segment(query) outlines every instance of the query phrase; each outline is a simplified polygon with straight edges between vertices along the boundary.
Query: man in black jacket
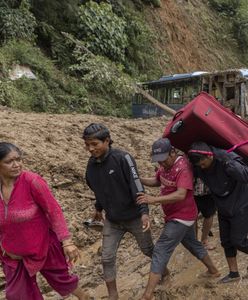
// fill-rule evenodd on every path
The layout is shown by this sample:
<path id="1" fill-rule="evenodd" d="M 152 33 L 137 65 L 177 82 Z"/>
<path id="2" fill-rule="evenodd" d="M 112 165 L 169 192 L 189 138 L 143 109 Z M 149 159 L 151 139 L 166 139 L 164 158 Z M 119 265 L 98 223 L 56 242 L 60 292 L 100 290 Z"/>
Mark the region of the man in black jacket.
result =
<path id="1" fill-rule="evenodd" d="M 96 199 L 94 220 L 100 221 L 103 220 L 103 210 L 105 214 L 103 233 L 102 260 L 104 277 L 109 295 L 109 299 L 113 300 L 118 299 L 118 294 L 116 284 L 116 253 L 121 240 L 126 232 L 130 232 L 135 238 L 142 252 L 146 255 L 152 257 L 153 245 L 150 229 L 149 211 L 147 204 L 137 205 L 136 200 L 137 196 L 144 191 L 143 186 L 140 181 L 135 161 L 129 153 L 111 147 L 112 142 L 109 130 L 102 124 L 92 123 L 84 129 L 83 136 L 87 150 L 90 152 L 91 156 L 88 162 L 86 173 L 86 180 L 88 185 L 94 192 Z"/>
<path id="2" fill-rule="evenodd" d="M 194 167 L 195 175 L 203 180 L 203 181 L 209 188 L 216 202 L 218 213 L 219 224 L 221 243 L 224 249 L 228 265 L 230 270 L 229 274 L 220 280 L 220 283 L 226 283 L 240 279 L 236 257 L 238 250 L 248 254 L 248 202 L 247 198 L 248 192 L 248 166 L 244 164 L 240 156 L 234 153 L 228 153 L 224 150 L 212 147 L 203 142 L 197 142 L 192 144 L 188 154 L 190 160 Z"/>

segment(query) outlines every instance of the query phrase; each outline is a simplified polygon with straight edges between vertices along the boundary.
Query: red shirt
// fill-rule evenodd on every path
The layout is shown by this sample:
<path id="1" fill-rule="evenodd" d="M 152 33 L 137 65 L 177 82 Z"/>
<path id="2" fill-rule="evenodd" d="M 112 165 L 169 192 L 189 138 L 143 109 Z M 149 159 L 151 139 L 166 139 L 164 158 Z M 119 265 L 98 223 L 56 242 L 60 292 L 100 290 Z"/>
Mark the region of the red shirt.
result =
<path id="1" fill-rule="evenodd" d="M 183 188 L 187 190 L 187 193 L 185 199 L 174 203 L 166 204 L 162 204 L 162 208 L 164 212 L 165 216 L 164 217 L 166 222 L 173 219 L 179 219 L 189 221 L 196 220 L 198 212 L 197 211 L 197 207 L 193 195 L 193 175 L 191 167 L 186 157 L 184 156 L 179 156 L 172 167 L 168 169 L 164 169 L 161 165 L 156 174 L 156 179 L 160 182 L 161 186 L 160 195 L 167 195 L 175 191 L 179 188 Z"/>
<path id="2" fill-rule="evenodd" d="M 4 250 L 8 253 L 23 257 L 23 263 L 31 276 L 41 269 L 46 259 L 50 236 L 49 231 L 52 230 L 60 241 L 64 240 L 70 236 L 61 208 L 49 189 L 47 183 L 37 174 L 31 172 L 23 171 L 16 180 L 8 204 L 6 204 L 0 196 L 0 242 Z M 7 256 L 4 256 L 0 248 L 0 260 L 13 267 L 17 266 L 18 261 L 12 259 Z"/>

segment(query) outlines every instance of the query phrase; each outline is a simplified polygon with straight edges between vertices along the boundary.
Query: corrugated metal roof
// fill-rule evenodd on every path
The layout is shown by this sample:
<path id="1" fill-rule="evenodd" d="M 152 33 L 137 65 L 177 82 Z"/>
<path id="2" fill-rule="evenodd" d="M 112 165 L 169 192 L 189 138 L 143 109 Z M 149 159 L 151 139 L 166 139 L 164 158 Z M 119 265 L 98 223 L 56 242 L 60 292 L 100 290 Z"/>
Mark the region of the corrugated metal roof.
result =
<path id="1" fill-rule="evenodd" d="M 178 80 L 188 79 L 196 77 L 202 77 L 210 75 L 215 75 L 232 73 L 236 73 L 240 75 L 242 77 L 248 78 L 248 69 L 227 69 L 229 70 L 217 71 L 210 72 L 202 71 L 198 71 L 191 73 L 173 74 L 169 75 L 165 75 L 158 79 L 159 80 L 155 80 L 139 83 L 139 84 L 143 85 L 157 84 L 161 84 L 164 82 L 172 82 Z"/>
<path id="2" fill-rule="evenodd" d="M 208 73 L 209 72 L 201 71 L 195 71 L 197 72 L 189 73 L 175 74 L 162 76 L 160 79 L 147 82 L 143 83 L 144 84 L 158 84 L 169 81 L 173 81 L 183 79 L 191 78 L 200 76 L 200 75 Z"/>
<path id="3" fill-rule="evenodd" d="M 241 69 L 230 69 L 226 70 L 209 72 L 203 71 L 198 71 L 190 73 L 175 74 L 167 75 L 162 76 L 160 79 L 142 83 L 140 83 L 145 85 L 148 84 L 161 84 L 165 82 L 172 82 L 178 80 L 188 79 L 196 77 L 202 77 L 210 75 L 226 74 L 231 73 L 236 73 L 240 75 L 241 77 L 248 78 L 248 69 L 243 68 Z"/>
<path id="4" fill-rule="evenodd" d="M 173 80 L 189 78 L 196 77 L 206 73 L 208 72 L 200 71 L 196 71 L 198 72 L 189 73 L 175 74 L 167 76 L 163 76 L 158 80 Z"/>

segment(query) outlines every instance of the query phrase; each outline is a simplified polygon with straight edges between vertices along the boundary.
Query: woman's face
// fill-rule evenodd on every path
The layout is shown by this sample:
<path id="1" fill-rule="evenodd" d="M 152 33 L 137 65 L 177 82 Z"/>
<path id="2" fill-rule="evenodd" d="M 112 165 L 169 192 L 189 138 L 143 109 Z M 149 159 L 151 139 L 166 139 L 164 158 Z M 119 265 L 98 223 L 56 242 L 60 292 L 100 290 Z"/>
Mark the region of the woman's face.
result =
<path id="1" fill-rule="evenodd" d="M 0 161 L 0 176 L 6 178 L 14 178 L 20 175 L 20 174 L 22 170 L 22 160 L 20 155 L 17 151 L 13 150 L 12 150 L 1 160 Z"/>

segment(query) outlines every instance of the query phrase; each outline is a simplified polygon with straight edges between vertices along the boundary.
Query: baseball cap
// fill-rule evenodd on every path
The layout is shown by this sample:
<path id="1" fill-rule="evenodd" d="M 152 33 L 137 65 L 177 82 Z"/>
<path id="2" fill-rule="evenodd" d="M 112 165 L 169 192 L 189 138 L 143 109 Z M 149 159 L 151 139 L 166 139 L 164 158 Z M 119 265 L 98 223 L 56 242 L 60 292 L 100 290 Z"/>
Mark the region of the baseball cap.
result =
<path id="1" fill-rule="evenodd" d="M 172 147 L 170 142 L 168 138 L 161 138 L 159 139 L 153 143 L 152 148 L 152 162 L 154 162 L 165 161 L 168 157 Z"/>

